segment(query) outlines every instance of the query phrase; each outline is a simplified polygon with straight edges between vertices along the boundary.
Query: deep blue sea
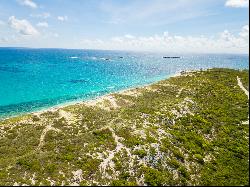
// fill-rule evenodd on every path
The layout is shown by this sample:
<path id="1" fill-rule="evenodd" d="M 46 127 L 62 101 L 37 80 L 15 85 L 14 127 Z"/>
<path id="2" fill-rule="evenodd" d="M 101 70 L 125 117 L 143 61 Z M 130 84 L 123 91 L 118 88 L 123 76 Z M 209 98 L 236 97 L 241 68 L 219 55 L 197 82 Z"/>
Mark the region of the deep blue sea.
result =
<path id="1" fill-rule="evenodd" d="M 178 59 L 166 59 L 162 56 L 173 56 L 167 53 L 163 54 L 126 52 L 116 51 L 82 50 L 56 49 L 39 49 L 17 48 L 0 48 L 0 118 L 8 117 L 10 116 L 42 109 L 52 106 L 77 100 L 83 100 L 128 88 L 143 85 L 167 78 L 174 74 L 183 70 L 193 70 L 202 68 L 204 69 L 218 67 L 240 69 L 249 69 L 249 55 L 215 55 L 177 54 L 182 58 Z"/>

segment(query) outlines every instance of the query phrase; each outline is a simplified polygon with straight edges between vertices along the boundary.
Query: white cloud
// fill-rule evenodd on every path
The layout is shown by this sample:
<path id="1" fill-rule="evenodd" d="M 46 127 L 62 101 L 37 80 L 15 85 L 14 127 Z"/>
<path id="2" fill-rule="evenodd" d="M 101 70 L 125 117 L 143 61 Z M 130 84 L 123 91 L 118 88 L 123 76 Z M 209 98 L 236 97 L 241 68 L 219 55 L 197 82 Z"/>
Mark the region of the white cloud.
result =
<path id="1" fill-rule="evenodd" d="M 14 16 L 10 16 L 12 17 L 9 17 L 9 19 L 8 23 L 10 27 L 14 29 L 19 33 L 23 35 L 38 35 L 39 33 L 27 20 L 23 19 L 24 20 L 19 20 L 14 17 Z"/>
<path id="2" fill-rule="evenodd" d="M 5 21 L 4 23 L 1 19 L 0 21 L 0 26 L 5 25 Z"/>
<path id="3" fill-rule="evenodd" d="M 62 21 L 67 21 L 68 19 L 68 17 L 66 16 L 58 16 L 57 18 L 58 20 L 64 22 Z"/>
<path id="4" fill-rule="evenodd" d="M 6 37 L 2 37 L 1 39 L 0 37 L 0 43 L 6 43 L 10 40 Z"/>
<path id="5" fill-rule="evenodd" d="M 128 39 L 134 39 L 136 37 L 132 36 L 134 35 L 126 34 L 124 37 Z"/>
<path id="6" fill-rule="evenodd" d="M 118 18 L 114 18 L 111 20 L 107 21 L 103 21 L 104 23 L 117 25 L 118 24 L 122 23 L 124 21 Z"/>
<path id="7" fill-rule="evenodd" d="M 18 2 L 22 5 L 27 6 L 31 8 L 37 8 L 38 7 L 36 3 L 31 0 L 18 0 Z"/>
<path id="8" fill-rule="evenodd" d="M 47 28 L 48 27 L 48 23 L 46 22 L 40 22 L 36 24 L 38 25 L 36 26 L 41 27 L 46 27 Z"/>
<path id="9" fill-rule="evenodd" d="M 242 29 L 240 33 L 238 34 L 243 38 L 244 38 L 248 40 L 249 38 L 249 25 L 245 25 Z"/>
<path id="10" fill-rule="evenodd" d="M 100 1 L 99 6 L 100 11 L 104 12 L 108 16 L 105 16 L 107 20 L 104 22 L 111 24 L 121 24 L 134 23 L 152 25 L 154 26 L 159 25 L 166 25 L 166 24 L 178 22 L 199 17 L 206 17 L 218 13 L 213 9 L 214 3 L 212 2 L 216 2 L 219 0 L 206 0 L 208 1 L 202 0 L 173 0 L 175 1 L 167 0 L 161 0 L 133 1 L 129 1 L 123 4 L 119 3 L 114 3 L 114 1 L 108 1 Z M 186 11 L 179 11 L 184 9 Z"/>
<path id="11" fill-rule="evenodd" d="M 225 6 L 237 8 L 240 8 L 245 7 L 245 8 L 249 7 L 249 0 L 227 0 L 225 4 Z"/>
<path id="12" fill-rule="evenodd" d="M 37 14 L 32 14 L 29 16 L 33 17 L 46 19 L 52 16 L 51 15 L 51 14 L 47 12 L 43 12 L 45 13 Z"/>
<path id="13" fill-rule="evenodd" d="M 58 33 L 53 33 L 53 37 L 57 37 L 55 38 L 59 37 L 59 34 Z"/>
<path id="14" fill-rule="evenodd" d="M 248 53 L 249 45 L 248 41 L 249 39 L 249 25 L 245 25 L 237 35 L 232 34 L 226 30 L 217 36 L 212 37 L 198 36 L 187 36 L 171 35 L 165 31 L 162 35 L 155 35 L 147 37 L 127 35 L 118 37 L 114 37 L 107 40 L 98 40 L 100 39 L 92 40 L 86 39 L 81 41 L 81 47 L 87 48 L 98 49 L 123 50 L 149 51 L 168 52 L 180 52 L 203 53 Z"/>

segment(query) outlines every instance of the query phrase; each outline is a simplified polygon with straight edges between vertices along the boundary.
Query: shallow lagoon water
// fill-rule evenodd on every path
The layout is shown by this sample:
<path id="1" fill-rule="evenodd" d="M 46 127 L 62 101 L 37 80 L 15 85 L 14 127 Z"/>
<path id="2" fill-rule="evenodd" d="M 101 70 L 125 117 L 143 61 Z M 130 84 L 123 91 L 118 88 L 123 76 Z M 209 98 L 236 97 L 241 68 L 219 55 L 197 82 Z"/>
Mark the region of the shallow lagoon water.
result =
<path id="1" fill-rule="evenodd" d="M 249 55 L 231 55 L 219 54 L 215 55 L 211 54 L 207 55 L 187 54 L 163 54 L 126 52 L 116 51 L 82 50 L 56 49 L 38 49 L 16 48 L 0 48 L 0 118 L 38 110 L 67 102 L 78 100 L 85 100 L 116 91 L 143 85 L 167 78 L 174 74 L 183 70 L 194 70 L 202 68 L 204 69 L 216 67 L 224 68 L 245 69 L 249 69 Z M 172 59 L 170 58 L 165 59 L 163 56 L 180 56 L 181 58 Z"/>

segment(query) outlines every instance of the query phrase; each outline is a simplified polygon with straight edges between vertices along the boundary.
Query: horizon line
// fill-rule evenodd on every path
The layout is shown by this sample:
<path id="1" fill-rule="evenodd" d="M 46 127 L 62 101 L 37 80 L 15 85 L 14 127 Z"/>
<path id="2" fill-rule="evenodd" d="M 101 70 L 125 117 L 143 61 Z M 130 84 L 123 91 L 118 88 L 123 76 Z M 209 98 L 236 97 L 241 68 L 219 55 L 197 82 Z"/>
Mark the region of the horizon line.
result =
<path id="1" fill-rule="evenodd" d="M 125 52 L 143 53 L 148 53 L 161 54 L 165 53 L 176 54 L 196 54 L 213 55 L 232 55 L 245 55 L 249 56 L 249 53 L 214 53 L 190 52 L 173 52 L 153 51 L 149 51 L 135 50 L 131 50 L 107 49 L 98 49 L 80 48 L 68 48 L 50 47 L 25 47 L 11 46 L 7 47 L 3 46 L 0 46 L 0 50 L 2 48 L 13 48 L 20 49 L 55 49 L 72 50 L 78 50 L 95 51 L 108 51 Z"/>

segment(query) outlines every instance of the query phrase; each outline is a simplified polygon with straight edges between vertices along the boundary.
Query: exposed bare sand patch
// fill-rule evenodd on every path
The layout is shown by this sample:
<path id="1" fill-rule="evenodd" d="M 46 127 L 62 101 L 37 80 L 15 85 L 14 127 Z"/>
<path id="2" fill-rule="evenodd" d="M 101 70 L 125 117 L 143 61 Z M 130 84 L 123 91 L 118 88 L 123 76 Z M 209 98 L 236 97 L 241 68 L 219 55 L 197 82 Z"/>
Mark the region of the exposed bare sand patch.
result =
<path id="1" fill-rule="evenodd" d="M 72 183 L 70 183 L 70 186 L 79 186 L 81 182 L 83 179 L 82 174 L 82 170 L 80 169 L 76 171 L 74 171 L 72 172 L 73 176 Z"/>
<path id="2" fill-rule="evenodd" d="M 245 121 L 241 123 L 244 125 L 249 125 L 249 121 Z"/>
<path id="3" fill-rule="evenodd" d="M 144 129 L 139 129 L 141 130 L 137 129 L 133 131 L 132 134 L 140 136 L 142 139 L 146 139 L 147 136 L 146 135 Z"/>
<path id="4" fill-rule="evenodd" d="M 137 97 L 141 95 L 142 93 L 138 90 L 140 89 L 132 89 L 130 90 L 126 90 L 119 93 L 119 94 L 124 95 L 132 96 Z"/>
<path id="5" fill-rule="evenodd" d="M 107 96 L 103 96 L 94 100 L 87 101 L 84 103 L 88 106 L 96 106 L 102 108 L 100 109 L 109 110 L 112 108 L 115 109 L 119 108 L 119 107 L 116 102 L 116 99 L 111 95 L 105 95 Z"/>
<path id="6" fill-rule="evenodd" d="M 191 105 L 195 104 L 194 101 L 193 101 L 189 98 L 185 98 L 181 103 L 177 104 L 177 108 L 172 109 L 171 112 L 173 114 L 177 117 L 175 118 L 179 118 L 184 116 L 188 114 L 193 115 L 193 114 L 190 109 L 189 106 L 189 104 L 193 104 Z"/>
<path id="7" fill-rule="evenodd" d="M 49 183 L 50 182 L 51 187 L 52 186 L 55 186 L 56 182 L 49 177 L 46 179 Z"/>
<path id="8" fill-rule="evenodd" d="M 181 94 L 183 90 L 183 88 L 180 88 L 176 96 L 177 98 L 180 97 Z"/>
<path id="9" fill-rule="evenodd" d="M 58 112 L 59 110 L 59 116 L 60 118 L 64 118 L 67 122 L 69 124 L 71 124 L 75 122 L 75 118 L 72 113 L 68 112 L 64 111 L 66 110 L 59 109 Z"/>
<path id="10" fill-rule="evenodd" d="M 170 77 L 174 77 L 187 76 L 196 76 L 193 74 L 198 72 L 199 71 L 186 70 L 184 71 L 178 72 L 172 76 Z"/>

